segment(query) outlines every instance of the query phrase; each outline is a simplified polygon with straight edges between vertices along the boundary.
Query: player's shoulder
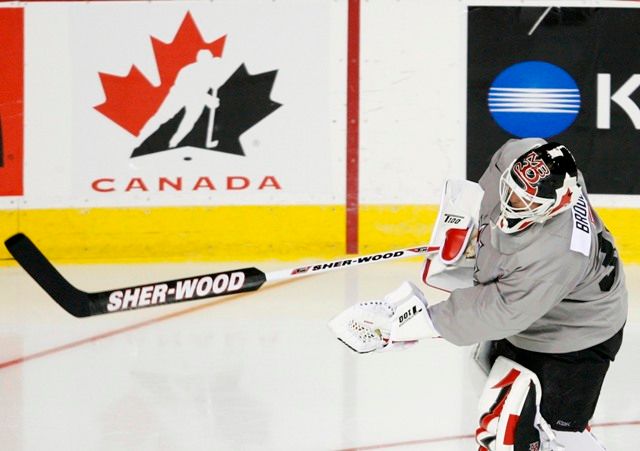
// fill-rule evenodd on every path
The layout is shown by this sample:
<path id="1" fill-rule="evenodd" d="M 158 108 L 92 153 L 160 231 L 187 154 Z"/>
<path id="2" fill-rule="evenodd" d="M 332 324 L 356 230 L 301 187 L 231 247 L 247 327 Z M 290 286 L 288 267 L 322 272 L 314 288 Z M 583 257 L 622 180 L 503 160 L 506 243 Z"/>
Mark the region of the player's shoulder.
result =
<path id="1" fill-rule="evenodd" d="M 519 253 L 520 263 L 524 265 L 541 266 L 547 266 L 548 271 L 554 268 L 561 272 L 566 272 L 569 268 L 579 272 L 584 266 L 589 264 L 589 257 L 592 244 L 591 236 L 592 230 L 590 226 L 578 217 L 575 212 L 570 209 L 539 225 L 538 239 L 529 243 L 528 247 Z"/>
<path id="2" fill-rule="evenodd" d="M 560 260 L 564 261 L 571 260 L 583 260 L 588 254 L 588 249 L 590 245 L 590 237 L 588 232 L 586 236 L 577 235 L 584 232 L 580 229 L 586 228 L 590 232 L 589 226 L 583 222 L 576 222 L 576 216 L 570 209 L 541 224 L 534 224 L 522 232 L 515 234 L 505 234 L 496 229 L 494 236 L 496 247 L 502 254 L 509 256 L 520 265 L 525 265 L 543 261 L 554 262 Z"/>

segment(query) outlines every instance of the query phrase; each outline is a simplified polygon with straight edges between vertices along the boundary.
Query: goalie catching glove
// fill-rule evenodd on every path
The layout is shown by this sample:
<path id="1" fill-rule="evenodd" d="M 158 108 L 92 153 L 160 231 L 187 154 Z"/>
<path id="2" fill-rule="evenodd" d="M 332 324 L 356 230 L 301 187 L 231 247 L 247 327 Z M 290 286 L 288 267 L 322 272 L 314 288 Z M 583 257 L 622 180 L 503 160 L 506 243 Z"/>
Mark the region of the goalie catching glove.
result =
<path id="1" fill-rule="evenodd" d="M 381 300 L 374 300 L 358 303 L 348 308 L 329 322 L 329 327 L 346 346 L 359 353 L 366 353 L 374 351 L 385 351 L 393 349 L 403 349 L 423 338 L 433 338 L 439 336 L 434 327 L 427 310 L 428 304 L 423 294 L 416 286 L 409 282 L 403 282 L 397 289 L 387 295 Z"/>

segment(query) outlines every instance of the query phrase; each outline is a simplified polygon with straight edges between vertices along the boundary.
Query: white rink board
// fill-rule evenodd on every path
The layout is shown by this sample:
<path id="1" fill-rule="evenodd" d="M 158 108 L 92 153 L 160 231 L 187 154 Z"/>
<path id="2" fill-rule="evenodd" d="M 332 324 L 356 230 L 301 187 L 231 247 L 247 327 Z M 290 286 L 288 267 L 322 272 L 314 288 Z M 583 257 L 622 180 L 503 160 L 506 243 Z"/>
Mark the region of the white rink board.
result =
<path id="1" fill-rule="evenodd" d="M 449 178 L 465 178 L 465 142 L 466 6 L 462 1 L 399 2 L 369 2 L 363 3 L 362 26 L 361 143 L 361 201 L 367 204 L 439 204 L 443 182 Z"/>
<path id="2" fill-rule="evenodd" d="M 193 205 L 343 205 L 345 198 L 348 1 L 297 0 L 219 0 L 210 1 L 106 2 L 49 2 L 21 4 L 25 10 L 25 196 L 0 198 L 0 209 L 72 208 Z M 442 183 L 446 178 L 464 177 L 466 161 L 466 71 L 467 9 L 468 5 L 545 6 L 547 1 L 516 1 L 384 0 L 373 2 L 361 1 L 359 204 L 436 205 L 439 200 Z M 232 69 L 243 63 L 251 75 L 278 71 L 269 97 L 282 105 L 239 136 L 246 156 L 188 148 L 129 158 L 140 140 L 94 108 L 105 100 L 99 73 L 125 76 L 133 65 L 154 85 L 160 81 L 151 38 L 169 44 L 189 11 L 205 42 L 227 35 L 222 60 Z M 640 207 L 640 196 L 602 195 L 592 198 L 595 207 Z M 556 6 L 603 7 L 638 7 L 637 2 L 561 1 Z M 170 188 L 180 180 L 181 189 Z M 101 191 L 91 188 L 96 180 Z M 161 187 L 160 177 L 169 180 Z"/>

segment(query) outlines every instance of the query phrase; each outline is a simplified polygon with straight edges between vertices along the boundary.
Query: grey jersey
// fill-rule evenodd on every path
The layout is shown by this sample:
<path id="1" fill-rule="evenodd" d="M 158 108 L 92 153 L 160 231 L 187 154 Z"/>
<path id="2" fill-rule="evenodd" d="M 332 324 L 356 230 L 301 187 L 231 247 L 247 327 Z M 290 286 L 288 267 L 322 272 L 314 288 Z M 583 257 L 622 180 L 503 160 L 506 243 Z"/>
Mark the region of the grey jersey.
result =
<path id="1" fill-rule="evenodd" d="M 467 345 L 482 341 L 506 338 L 517 347 L 537 352 L 562 353 L 584 349 L 605 341 L 621 329 L 627 317 L 627 294 L 623 269 L 612 237 L 595 212 L 589 207 L 587 195 L 582 179 L 583 195 L 574 207 L 540 224 L 535 224 L 521 232 L 509 235 L 502 232 L 493 225 L 501 212 L 498 192 L 500 175 L 511 162 L 538 142 L 545 143 L 540 139 L 529 138 L 521 140 L 510 140 L 497 151 L 479 182 L 485 191 L 480 210 L 480 224 L 474 287 L 454 290 L 446 301 L 430 306 L 429 311 L 435 327 L 442 337 L 455 344 Z"/>

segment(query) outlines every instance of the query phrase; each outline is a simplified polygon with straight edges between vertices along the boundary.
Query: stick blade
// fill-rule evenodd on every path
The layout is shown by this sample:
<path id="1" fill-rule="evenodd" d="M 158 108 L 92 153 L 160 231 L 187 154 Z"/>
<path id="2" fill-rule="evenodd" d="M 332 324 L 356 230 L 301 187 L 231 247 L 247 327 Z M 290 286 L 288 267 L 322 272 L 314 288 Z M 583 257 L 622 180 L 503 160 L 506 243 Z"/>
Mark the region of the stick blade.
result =
<path id="1" fill-rule="evenodd" d="M 18 263 L 47 294 L 66 311 L 75 317 L 85 317 L 91 315 L 89 294 L 76 288 L 65 279 L 26 235 L 19 233 L 5 240 L 5 246 Z"/>

